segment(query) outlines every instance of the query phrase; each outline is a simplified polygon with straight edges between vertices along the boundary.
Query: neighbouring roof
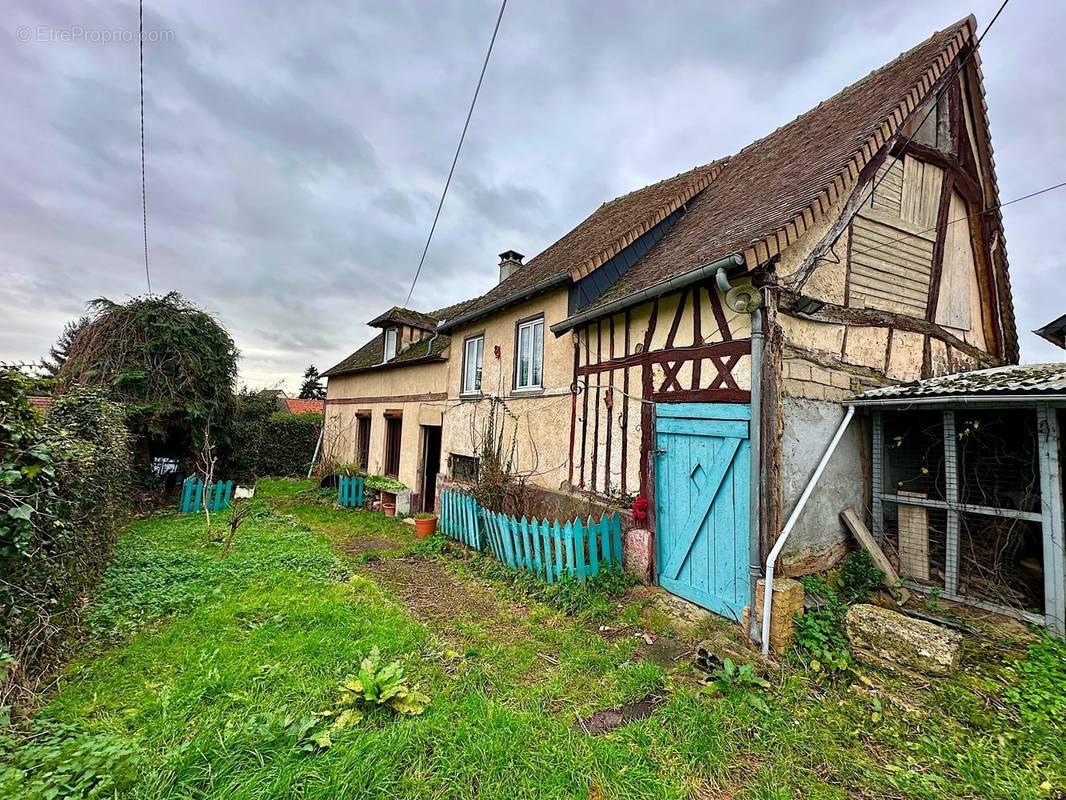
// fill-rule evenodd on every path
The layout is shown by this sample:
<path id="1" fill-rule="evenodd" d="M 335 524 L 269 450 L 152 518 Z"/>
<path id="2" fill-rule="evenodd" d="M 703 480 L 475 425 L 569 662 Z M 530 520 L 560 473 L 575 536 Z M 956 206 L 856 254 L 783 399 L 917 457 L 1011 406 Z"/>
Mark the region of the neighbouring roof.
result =
<path id="1" fill-rule="evenodd" d="M 859 173 L 929 93 L 933 85 L 975 30 L 975 20 L 971 16 L 933 35 L 924 42 L 725 161 L 720 175 L 689 204 L 685 214 L 657 244 L 585 312 L 735 253 L 742 254 L 749 270 L 769 260 L 818 222 L 853 185 Z"/>
<path id="2" fill-rule="evenodd" d="M 1012 365 L 949 375 L 868 390 L 847 402 L 857 405 L 876 405 L 888 402 L 902 404 L 923 398 L 948 400 L 976 396 L 991 400 L 1008 397 L 1031 397 L 1037 399 L 1066 394 L 1066 363 Z"/>
<path id="3" fill-rule="evenodd" d="M 315 413 L 323 414 L 324 408 L 324 400 L 320 399 L 311 399 L 289 398 L 284 398 L 287 411 L 294 414 Z"/>
<path id="4" fill-rule="evenodd" d="M 1033 331 L 1039 336 L 1061 348 L 1066 349 L 1066 314 L 1041 328 Z"/>
<path id="5" fill-rule="evenodd" d="M 50 396 L 38 396 L 28 395 L 27 399 L 30 405 L 42 414 L 47 413 L 53 405 L 54 398 Z"/>

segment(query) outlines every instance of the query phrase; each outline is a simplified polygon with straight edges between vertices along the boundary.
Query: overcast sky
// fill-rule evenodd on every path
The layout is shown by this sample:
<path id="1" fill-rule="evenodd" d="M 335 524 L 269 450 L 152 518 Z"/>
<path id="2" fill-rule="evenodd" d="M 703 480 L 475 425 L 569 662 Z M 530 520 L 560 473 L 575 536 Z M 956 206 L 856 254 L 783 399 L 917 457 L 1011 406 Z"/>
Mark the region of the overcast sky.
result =
<path id="1" fill-rule="evenodd" d="M 364 321 L 405 299 L 446 175 L 499 6 L 497 2 L 202 2 L 145 0 L 145 26 L 155 34 L 145 47 L 148 220 L 153 291 L 177 290 L 222 319 L 242 351 L 241 378 L 250 385 L 296 389 L 304 366 L 329 367 L 371 337 Z M 484 292 L 497 280 L 497 253 L 509 248 L 533 256 L 607 199 L 742 148 L 969 12 L 985 26 L 1001 0 L 929 3 L 593 1 L 510 0 L 455 178 L 412 305 L 427 310 Z M 0 359 L 37 359 L 91 297 L 132 297 L 146 291 L 141 239 L 136 3 L 27 0 L 6 6 L 0 37 Z M 1012 0 L 981 47 L 1001 196 L 1004 201 L 1066 179 L 1066 50 L 1050 32 L 1062 29 L 1066 7 L 1059 1 Z M 1066 251 L 1056 243 L 1066 214 L 1066 189 L 1003 209 L 1023 361 L 1061 360 L 1063 353 L 1028 332 L 1066 312 Z"/>

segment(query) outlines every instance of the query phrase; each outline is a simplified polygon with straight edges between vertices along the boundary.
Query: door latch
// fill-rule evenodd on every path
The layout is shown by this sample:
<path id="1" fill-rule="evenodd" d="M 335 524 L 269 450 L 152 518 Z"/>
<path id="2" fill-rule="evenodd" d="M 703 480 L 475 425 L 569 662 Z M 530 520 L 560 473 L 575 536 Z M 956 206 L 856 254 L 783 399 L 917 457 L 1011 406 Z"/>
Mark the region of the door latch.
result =
<path id="1" fill-rule="evenodd" d="M 655 456 L 665 455 L 667 452 L 667 450 L 662 448 L 657 448 L 652 451 Z"/>

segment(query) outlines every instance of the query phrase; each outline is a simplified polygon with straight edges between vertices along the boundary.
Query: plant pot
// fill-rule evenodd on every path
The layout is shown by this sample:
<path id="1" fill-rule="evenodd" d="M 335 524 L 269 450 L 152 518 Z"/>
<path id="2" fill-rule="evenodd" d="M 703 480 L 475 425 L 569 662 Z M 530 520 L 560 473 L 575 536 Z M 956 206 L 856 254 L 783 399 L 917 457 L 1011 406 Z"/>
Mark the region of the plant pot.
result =
<path id="1" fill-rule="evenodd" d="M 396 508 L 395 499 L 387 500 L 383 498 L 380 503 L 383 513 L 388 517 L 394 517 L 396 513 Z"/>
<path id="2" fill-rule="evenodd" d="M 433 535 L 436 531 L 438 519 L 436 516 L 429 518 L 415 518 L 415 530 L 417 539 L 425 539 Z"/>

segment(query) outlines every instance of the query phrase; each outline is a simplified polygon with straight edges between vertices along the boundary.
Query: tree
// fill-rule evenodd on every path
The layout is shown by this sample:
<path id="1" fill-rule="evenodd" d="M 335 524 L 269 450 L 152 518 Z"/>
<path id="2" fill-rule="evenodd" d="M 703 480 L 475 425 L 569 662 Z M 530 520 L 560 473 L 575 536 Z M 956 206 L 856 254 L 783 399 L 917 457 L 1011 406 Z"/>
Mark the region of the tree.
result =
<path id="1" fill-rule="evenodd" d="M 86 326 L 90 320 L 89 315 L 84 315 L 76 319 L 67 322 L 55 344 L 50 348 L 48 357 L 42 361 L 48 376 L 56 377 L 68 357 L 71 345 L 77 336 Z"/>
<path id="2" fill-rule="evenodd" d="M 73 338 L 58 376 L 65 383 L 103 387 L 112 398 L 127 405 L 127 423 L 137 443 L 138 459 L 144 461 L 150 455 L 152 443 L 163 445 L 169 452 L 190 457 L 198 450 L 208 423 L 224 421 L 230 412 L 236 375 L 238 353 L 232 338 L 212 316 L 192 305 L 178 293 L 134 298 L 123 304 L 102 297 L 90 303 L 89 320 Z"/>
<path id="3" fill-rule="evenodd" d="M 307 368 L 304 373 L 300 391 L 298 395 L 300 399 L 321 399 L 325 398 L 325 390 L 322 384 L 322 380 L 318 371 L 312 363 Z"/>

